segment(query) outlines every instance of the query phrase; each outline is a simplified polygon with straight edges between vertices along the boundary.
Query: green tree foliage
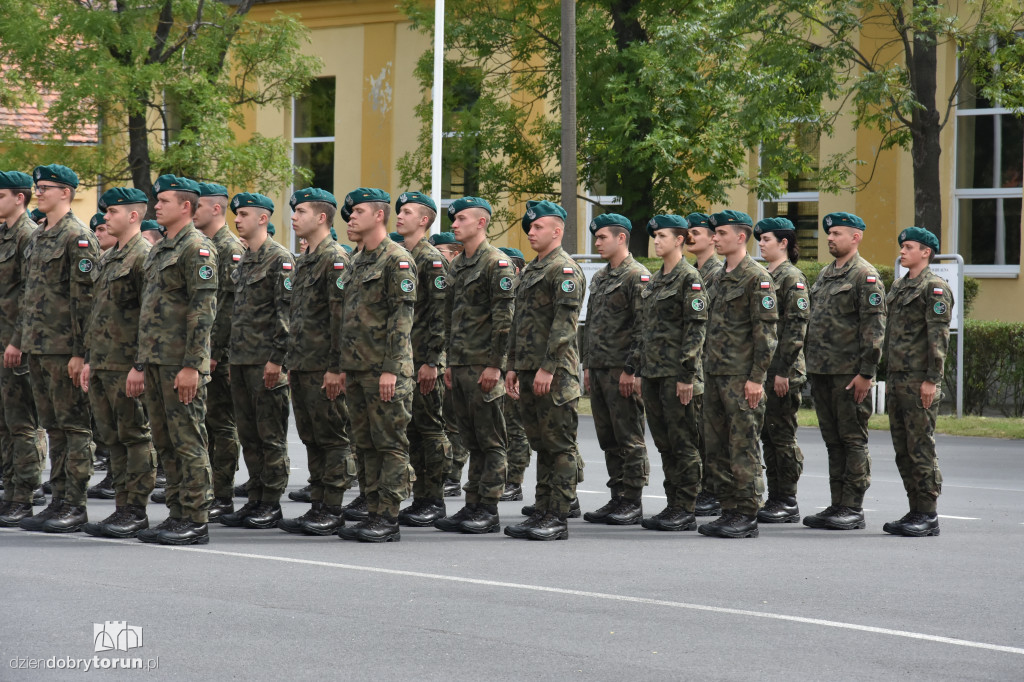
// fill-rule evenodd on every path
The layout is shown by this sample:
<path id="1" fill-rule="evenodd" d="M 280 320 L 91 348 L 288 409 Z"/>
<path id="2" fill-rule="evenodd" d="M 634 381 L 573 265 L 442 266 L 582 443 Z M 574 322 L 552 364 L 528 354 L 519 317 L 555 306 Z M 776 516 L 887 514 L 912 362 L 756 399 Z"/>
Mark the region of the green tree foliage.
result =
<path id="1" fill-rule="evenodd" d="M 294 17 L 279 14 L 269 22 L 256 22 L 247 16 L 254 0 L 227 3 L 204 0 L 5 0 L 0 19 L 0 61 L 7 69 L 0 91 L 0 102 L 13 110 L 25 105 L 42 106 L 45 94 L 53 135 L 43 140 L 25 140 L 18 130 L 0 130 L 0 158 L 4 167 L 29 168 L 39 163 L 61 162 L 75 168 L 85 184 L 131 184 L 149 193 L 155 176 L 168 172 L 266 191 L 292 179 L 293 171 L 286 141 L 257 135 L 240 143 L 231 127 L 243 125 L 247 106 L 285 106 L 323 66 L 319 59 L 300 54 L 309 32 Z M 87 124 L 100 123 L 100 145 L 67 147 L 66 140 Z"/>

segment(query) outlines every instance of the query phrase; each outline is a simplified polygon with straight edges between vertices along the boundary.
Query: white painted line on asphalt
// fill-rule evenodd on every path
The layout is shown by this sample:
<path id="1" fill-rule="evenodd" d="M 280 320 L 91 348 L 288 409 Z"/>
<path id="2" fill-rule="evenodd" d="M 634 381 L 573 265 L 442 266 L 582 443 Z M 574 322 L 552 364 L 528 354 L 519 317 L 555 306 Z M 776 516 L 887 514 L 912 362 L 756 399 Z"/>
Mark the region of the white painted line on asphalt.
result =
<path id="1" fill-rule="evenodd" d="M 727 615 L 759 618 L 857 631 L 1020 655 L 1024 655 L 1024 648 L 1008 646 L 921 633 L 836 621 L 748 610 L 613 594 L 490 580 L 378 567 L 363 566 L 323 561 L 219 550 L 197 547 L 177 547 L 120 540 L 44 533 L 37 536 L 53 538 L 76 539 L 92 542 L 109 542 L 129 546 L 267 561 L 414 578 L 561 595 L 706 612 Z M 0 532 L 24 532 L 17 529 L 0 529 Z"/>
<path id="2" fill-rule="evenodd" d="M 581 493 L 588 494 L 592 494 L 609 495 L 611 491 L 607 490 L 598 491 L 577 489 L 577 494 Z M 667 496 L 661 495 L 651 495 L 645 494 L 641 497 L 645 498 L 658 499 L 667 499 Z"/>
<path id="3" fill-rule="evenodd" d="M 979 520 L 979 517 L 968 517 L 947 515 L 939 514 L 938 517 L 944 519 L 967 520 Z"/>

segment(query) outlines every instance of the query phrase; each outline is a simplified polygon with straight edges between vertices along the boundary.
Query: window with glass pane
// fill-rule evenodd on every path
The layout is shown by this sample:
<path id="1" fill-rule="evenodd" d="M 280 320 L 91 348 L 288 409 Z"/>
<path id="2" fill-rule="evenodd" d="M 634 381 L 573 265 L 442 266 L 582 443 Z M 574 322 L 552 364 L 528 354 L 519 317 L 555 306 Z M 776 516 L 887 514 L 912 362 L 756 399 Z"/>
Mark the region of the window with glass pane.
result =
<path id="1" fill-rule="evenodd" d="M 800 249 L 800 259 L 805 260 L 818 260 L 818 201 L 779 201 L 777 202 L 763 202 L 762 209 L 764 218 L 781 217 L 789 219 L 796 228 L 797 243 Z"/>
<path id="2" fill-rule="evenodd" d="M 334 192 L 334 167 L 336 80 L 333 76 L 313 79 L 303 96 L 296 98 L 294 103 L 293 134 L 294 164 L 312 171 L 310 185 Z M 297 176 L 294 182 L 297 187 L 305 183 Z"/>

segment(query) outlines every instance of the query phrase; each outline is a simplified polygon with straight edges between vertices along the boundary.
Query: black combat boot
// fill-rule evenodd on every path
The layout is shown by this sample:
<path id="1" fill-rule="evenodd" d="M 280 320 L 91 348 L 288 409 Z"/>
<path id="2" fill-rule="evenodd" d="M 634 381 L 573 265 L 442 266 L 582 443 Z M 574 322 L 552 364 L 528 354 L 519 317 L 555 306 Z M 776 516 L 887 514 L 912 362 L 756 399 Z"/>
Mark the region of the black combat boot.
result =
<path id="1" fill-rule="evenodd" d="M 166 474 L 162 464 L 158 464 L 157 466 L 154 487 L 157 488 L 165 488 L 167 483 Z"/>
<path id="2" fill-rule="evenodd" d="M 243 484 L 234 486 L 233 491 L 233 496 L 235 497 L 248 498 L 247 486 Z"/>
<path id="3" fill-rule="evenodd" d="M 97 522 L 90 522 L 83 525 L 81 530 L 88 535 L 95 537 L 104 537 L 103 525 L 120 518 L 124 513 L 124 506 L 117 506 L 112 514 L 101 521 Z"/>
<path id="4" fill-rule="evenodd" d="M 400 528 L 396 519 L 385 513 L 376 515 L 375 519 L 365 527 L 356 529 L 356 538 L 362 542 L 378 543 L 393 542 L 397 542 L 401 540 Z"/>
<path id="5" fill-rule="evenodd" d="M 523 500 L 523 492 L 520 484 L 507 483 L 504 488 L 503 492 L 498 501 L 519 501 Z"/>
<path id="6" fill-rule="evenodd" d="M 400 525 L 411 527 L 426 527 L 433 526 L 435 522 L 446 517 L 446 506 L 443 499 L 416 498 L 412 504 L 399 512 L 398 521 Z"/>
<path id="7" fill-rule="evenodd" d="M 115 499 L 116 495 L 113 485 L 113 476 L 112 472 L 108 471 L 105 477 L 97 484 L 87 489 L 87 498 L 94 499 Z"/>
<path id="8" fill-rule="evenodd" d="M 912 537 L 938 536 L 940 531 L 937 513 L 928 513 L 912 511 L 897 521 L 885 523 L 883 527 L 884 531 L 891 534 Z"/>
<path id="9" fill-rule="evenodd" d="M 109 451 L 104 448 L 97 447 L 94 456 L 94 471 L 109 471 Z"/>
<path id="10" fill-rule="evenodd" d="M 504 534 L 512 538 L 521 539 L 525 538 L 528 530 L 533 527 L 545 516 L 545 512 L 540 510 L 536 510 L 525 520 L 517 524 L 509 525 L 504 528 Z"/>
<path id="11" fill-rule="evenodd" d="M 697 495 L 694 513 L 695 516 L 705 516 L 709 517 L 718 516 L 722 513 L 722 509 L 721 505 L 715 496 L 706 491 L 702 491 Z"/>
<path id="12" fill-rule="evenodd" d="M 832 504 L 821 511 L 811 515 L 804 517 L 802 522 L 805 526 L 818 529 L 822 529 L 826 527 L 827 520 L 839 509 L 839 506 Z"/>
<path id="13" fill-rule="evenodd" d="M 255 513 L 258 507 L 260 507 L 260 502 L 254 501 L 247 501 L 240 509 L 232 513 L 220 515 L 217 520 L 222 524 L 231 527 L 241 527 L 246 519 Z"/>
<path id="14" fill-rule="evenodd" d="M 462 495 L 461 481 L 453 479 L 445 479 L 443 486 L 443 497 L 457 497 Z"/>
<path id="15" fill-rule="evenodd" d="M 578 518 L 582 515 L 580 503 L 577 497 L 571 503 L 567 518 Z M 521 508 L 521 513 L 525 516 L 530 516 L 535 512 L 535 505 L 527 505 Z"/>
<path id="16" fill-rule="evenodd" d="M 299 502 L 312 503 L 311 492 L 312 485 L 308 485 L 297 491 L 292 491 L 288 493 L 288 498 L 293 501 Z"/>
<path id="17" fill-rule="evenodd" d="M 341 528 L 345 526 L 344 511 L 342 505 L 324 505 L 322 504 L 316 517 L 305 521 L 301 524 L 303 533 L 308 535 L 321 536 L 333 535 Z"/>
<path id="18" fill-rule="evenodd" d="M 367 518 L 364 519 L 353 526 L 342 526 L 337 529 L 336 535 L 343 540 L 356 540 L 359 530 L 367 528 L 375 522 L 376 518 L 376 514 L 368 514 Z"/>
<path id="19" fill-rule="evenodd" d="M 556 540 L 567 540 L 569 536 L 566 515 L 555 512 L 549 511 L 533 525 L 526 530 L 526 539 L 541 541 Z"/>
<path id="20" fill-rule="evenodd" d="M 43 482 L 41 487 L 45 495 L 52 495 L 53 491 L 52 490 L 52 484 L 50 480 Z"/>
<path id="21" fill-rule="evenodd" d="M 607 517 L 617 509 L 621 503 L 622 499 L 618 496 L 614 496 L 606 504 L 594 511 L 588 512 L 583 515 L 584 520 L 591 523 L 603 524 L 607 522 Z"/>
<path id="22" fill-rule="evenodd" d="M 211 522 L 216 520 L 226 514 L 232 514 L 235 510 L 233 500 L 228 498 L 215 498 L 212 503 L 208 511 L 208 518 Z"/>
<path id="23" fill-rule="evenodd" d="M 18 527 L 23 519 L 31 518 L 33 514 L 32 505 L 27 503 L 17 503 L 11 502 L 0 516 L 0 527 Z"/>
<path id="24" fill-rule="evenodd" d="M 683 531 L 694 530 L 696 527 L 696 522 L 695 515 L 681 507 L 677 506 L 669 506 L 660 513 L 649 519 L 644 519 L 643 527 L 651 530 L 668 531 Z"/>
<path id="25" fill-rule="evenodd" d="M 864 529 L 866 526 L 865 517 L 861 508 L 853 508 L 844 506 L 840 506 L 834 513 L 826 519 L 825 528 L 832 530 L 843 530 Z"/>
<path id="26" fill-rule="evenodd" d="M 138 505 L 127 505 L 122 508 L 122 515 L 112 520 L 103 522 L 101 527 L 104 535 L 111 538 L 135 538 L 140 532 L 149 528 L 149 522 L 145 506 Z"/>
<path id="27" fill-rule="evenodd" d="M 643 517 L 643 510 L 641 500 L 631 500 L 620 497 L 620 503 L 618 507 L 606 516 L 605 521 L 606 525 L 632 525 L 640 523 Z"/>
<path id="28" fill-rule="evenodd" d="M 350 504 L 343 506 L 345 520 L 360 521 L 366 520 L 369 517 L 368 504 L 366 497 L 360 493 Z"/>
<path id="29" fill-rule="evenodd" d="M 311 508 L 302 515 L 298 517 L 289 519 L 282 518 L 277 523 L 277 527 L 289 533 L 296 534 L 304 534 L 303 524 L 304 522 L 313 520 L 320 516 L 321 502 L 313 502 Z"/>
<path id="30" fill-rule="evenodd" d="M 85 505 L 72 505 L 65 502 L 59 511 L 43 523 L 42 528 L 43 532 L 56 533 L 62 533 L 79 532 L 88 521 L 87 511 Z"/>
<path id="31" fill-rule="evenodd" d="M 711 537 L 730 538 L 757 538 L 759 534 L 757 519 L 755 514 L 747 515 L 730 510 L 725 512 L 714 521 L 700 525 L 698 532 L 703 535 Z"/>
<path id="32" fill-rule="evenodd" d="M 159 543 L 158 537 L 160 532 L 170 529 L 182 521 L 180 518 L 168 517 L 156 526 L 139 531 L 136 536 L 138 540 L 144 543 Z"/>
<path id="33" fill-rule="evenodd" d="M 460 531 L 462 522 L 472 519 L 477 503 L 467 503 L 465 506 L 454 514 L 450 516 L 436 520 L 432 525 L 437 529 L 448 532 L 456 532 Z"/>
<path id="34" fill-rule="evenodd" d="M 770 496 L 764 505 L 762 509 L 758 511 L 757 518 L 760 523 L 796 523 L 800 521 L 800 513 L 795 496 L 779 496 Z"/>
<path id="35" fill-rule="evenodd" d="M 160 531 L 157 537 L 159 543 L 166 545 L 180 545 L 209 544 L 208 524 L 204 523 L 183 520 L 179 520 L 173 527 Z"/>
<path id="36" fill-rule="evenodd" d="M 41 531 L 45 522 L 58 513 L 63 506 L 63 499 L 54 497 L 44 511 L 34 515 L 27 515 L 18 522 L 18 526 L 22 529 L 30 531 Z"/>
<path id="37" fill-rule="evenodd" d="M 45 495 L 42 486 L 33 492 L 32 503 L 31 501 L 32 506 L 44 506 L 47 504 Z"/>
<path id="38" fill-rule="evenodd" d="M 242 520 L 242 526 L 254 529 L 264 529 L 277 527 L 278 523 L 283 517 L 281 506 L 279 503 L 261 502 L 253 511 L 253 512 Z"/>
<path id="39" fill-rule="evenodd" d="M 483 534 L 500 532 L 500 521 L 496 504 L 485 504 L 481 503 L 476 505 L 470 518 L 461 522 L 458 527 L 459 532 L 470 534 Z"/>
<path id="40" fill-rule="evenodd" d="M 166 488 L 160 488 L 155 490 L 150 496 L 151 501 L 157 504 L 166 504 Z"/>

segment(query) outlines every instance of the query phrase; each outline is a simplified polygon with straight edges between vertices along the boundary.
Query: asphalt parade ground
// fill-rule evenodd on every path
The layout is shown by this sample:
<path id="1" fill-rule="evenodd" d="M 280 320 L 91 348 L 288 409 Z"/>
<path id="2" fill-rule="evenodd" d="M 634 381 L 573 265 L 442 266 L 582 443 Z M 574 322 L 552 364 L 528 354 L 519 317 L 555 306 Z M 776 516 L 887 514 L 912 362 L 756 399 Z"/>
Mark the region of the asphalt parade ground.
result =
<path id="1" fill-rule="evenodd" d="M 938 436 L 938 449 L 944 481 L 939 538 L 901 538 L 883 534 L 881 525 L 906 513 L 906 501 L 887 432 L 871 432 L 873 479 L 866 501 L 867 530 L 841 532 L 809 529 L 799 524 L 761 527 L 760 539 L 730 540 L 570 521 L 570 540 L 544 543 L 510 539 L 502 534 L 472 536 L 403 528 L 401 542 L 376 545 L 211 524 L 211 544 L 188 549 L 0 528 L 0 574 L 3 592 L 0 622 L 0 681 L 101 679 L 316 680 L 1018 680 L 1024 679 L 1024 445 L 1009 441 Z M 828 504 L 826 455 L 817 430 L 800 429 L 805 465 L 799 498 L 803 514 L 812 513 Z M 590 417 L 580 417 L 580 445 L 588 466 L 578 492 L 584 511 L 607 501 L 606 475 Z M 650 440 L 652 471 L 644 513 L 657 513 L 664 505 L 660 460 Z M 306 485 L 305 449 L 291 431 L 292 490 Z M 524 502 L 500 503 L 502 523 L 516 523 L 521 505 L 532 501 L 532 466 Z M 113 501 L 89 500 L 89 519 L 100 520 L 113 511 Z M 133 648 L 97 651 L 96 640 L 114 642 L 119 632 Z M 308 505 L 285 501 L 285 516 L 300 516 Z M 149 506 L 152 525 L 166 517 L 164 506 Z M 447 498 L 449 514 L 461 507 L 463 498 Z"/>

